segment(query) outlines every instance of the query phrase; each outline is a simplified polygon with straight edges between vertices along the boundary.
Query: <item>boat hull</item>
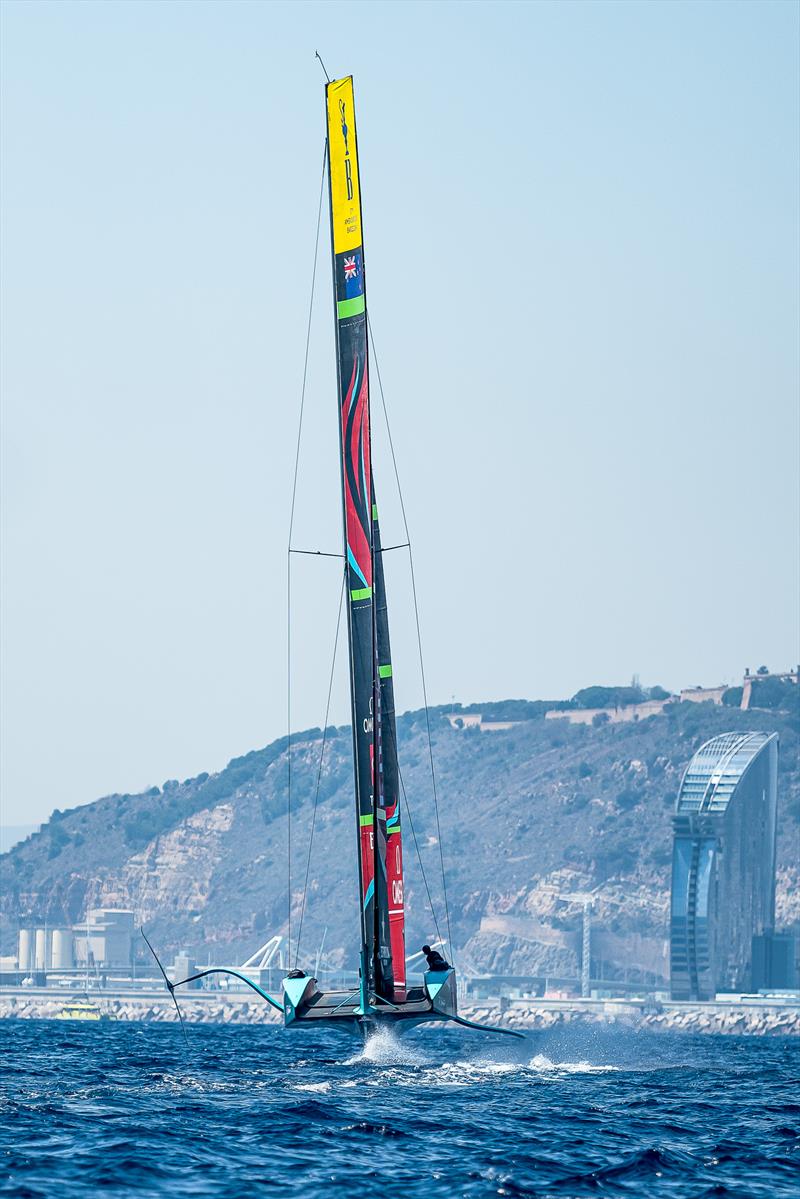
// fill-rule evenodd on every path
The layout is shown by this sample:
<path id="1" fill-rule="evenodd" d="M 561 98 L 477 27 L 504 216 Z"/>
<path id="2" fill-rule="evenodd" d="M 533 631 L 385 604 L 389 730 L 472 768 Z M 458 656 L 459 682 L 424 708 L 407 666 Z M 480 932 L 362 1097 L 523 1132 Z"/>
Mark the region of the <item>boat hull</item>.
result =
<path id="1" fill-rule="evenodd" d="M 455 975 L 454 969 L 443 971 L 431 971 L 425 974 L 423 986 L 408 989 L 402 1002 L 395 1003 L 372 996 L 366 1004 L 359 991 L 320 991 L 314 978 L 285 978 L 283 984 L 283 1000 L 284 1020 L 287 1027 L 312 1027 L 320 1024 L 357 1027 L 367 1031 L 374 1028 L 400 1025 L 407 1027 L 434 1020 L 448 1020 L 457 1018 L 457 1005 Z"/>

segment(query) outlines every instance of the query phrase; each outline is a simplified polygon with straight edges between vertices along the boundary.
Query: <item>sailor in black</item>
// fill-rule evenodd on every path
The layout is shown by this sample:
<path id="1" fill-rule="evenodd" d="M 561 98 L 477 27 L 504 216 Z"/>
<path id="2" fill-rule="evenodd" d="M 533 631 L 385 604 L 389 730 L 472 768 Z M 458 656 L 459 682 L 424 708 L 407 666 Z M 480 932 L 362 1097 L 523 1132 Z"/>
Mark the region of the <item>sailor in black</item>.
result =
<path id="1" fill-rule="evenodd" d="M 427 945 L 423 945 L 422 951 L 426 958 L 429 970 L 434 971 L 442 971 L 451 969 L 450 965 L 437 950 L 432 949 Z"/>

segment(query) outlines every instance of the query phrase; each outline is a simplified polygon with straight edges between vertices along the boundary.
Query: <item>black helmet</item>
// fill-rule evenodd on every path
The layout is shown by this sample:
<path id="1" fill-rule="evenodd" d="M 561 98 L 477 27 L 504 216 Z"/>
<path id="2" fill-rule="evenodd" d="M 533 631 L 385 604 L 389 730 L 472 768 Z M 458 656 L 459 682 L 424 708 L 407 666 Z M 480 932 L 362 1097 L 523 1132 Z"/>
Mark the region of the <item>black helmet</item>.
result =
<path id="1" fill-rule="evenodd" d="M 422 950 L 423 954 L 428 954 L 432 951 L 429 945 L 423 945 Z"/>

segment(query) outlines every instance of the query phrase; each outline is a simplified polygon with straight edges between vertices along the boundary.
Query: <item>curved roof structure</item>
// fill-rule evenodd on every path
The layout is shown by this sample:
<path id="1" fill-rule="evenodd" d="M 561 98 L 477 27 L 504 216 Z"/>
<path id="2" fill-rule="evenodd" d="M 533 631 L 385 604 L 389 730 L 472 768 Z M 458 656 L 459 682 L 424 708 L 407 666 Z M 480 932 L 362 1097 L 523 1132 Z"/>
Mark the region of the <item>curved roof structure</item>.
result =
<path id="1" fill-rule="evenodd" d="M 752 763 L 770 742 L 778 739 L 775 733 L 752 732 L 739 734 L 727 733 L 713 738 L 700 747 L 691 760 L 683 777 L 676 805 L 676 814 L 712 813 L 716 814 L 725 812 L 737 786 Z"/>

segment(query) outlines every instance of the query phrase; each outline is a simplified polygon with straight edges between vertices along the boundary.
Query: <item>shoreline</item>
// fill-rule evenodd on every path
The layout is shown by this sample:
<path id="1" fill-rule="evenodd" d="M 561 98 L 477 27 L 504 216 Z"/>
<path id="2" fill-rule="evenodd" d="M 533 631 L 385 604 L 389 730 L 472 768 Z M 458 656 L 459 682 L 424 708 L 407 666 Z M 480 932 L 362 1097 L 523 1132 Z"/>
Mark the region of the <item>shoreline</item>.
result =
<path id="1" fill-rule="evenodd" d="M 489 1002 L 461 1006 L 459 1010 L 467 1019 L 517 1030 L 556 1030 L 571 1027 L 607 1026 L 642 1031 L 723 1034 L 761 1036 L 800 1036 L 800 1004 L 787 1002 L 687 1003 L 664 1004 L 657 1011 L 641 1002 L 628 1000 L 566 1001 L 517 1000 L 502 1007 Z M 0 1019 L 37 1019 L 110 1020 L 148 1022 L 177 1022 L 177 1016 L 169 995 L 161 991 L 143 995 L 98 993 L 57 995 L 52 992 L 9 994 L 7 989 L 0 997 Z M 180 995 L 181 1012 L 187 1023 L 234 1024 L 281 1024 L 280 1015 L 264 1003 L 239 994 L 194 994 Z"/>

